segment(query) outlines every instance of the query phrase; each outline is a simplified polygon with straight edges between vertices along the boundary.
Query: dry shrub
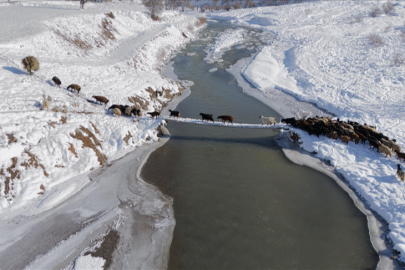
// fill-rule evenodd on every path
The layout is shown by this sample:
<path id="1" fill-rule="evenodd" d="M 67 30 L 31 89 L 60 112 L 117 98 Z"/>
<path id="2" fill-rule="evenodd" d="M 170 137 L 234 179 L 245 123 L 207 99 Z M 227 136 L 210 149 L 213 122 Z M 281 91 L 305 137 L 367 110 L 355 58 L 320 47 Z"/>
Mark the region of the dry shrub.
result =
<path id="1" fill-rule="evenodd" d="M 392 15 L 395 9 L 394 5 L 389 1 L 387 2 L 382 5 L 382 9 L 385 14 L 388 15 Z"/>
<path id="2" fill-rule="evenodd" d="M 110 39 L 111 40 L 115 40 L 115 36 L 113 35 L 112 31 L 115 31 L 116 33 L 116 29 L 112 26 L 111 21 L 106 18 L 105 17 L 102 21 L 101 25 L 102 31 L 102 36 L 104 40 Z"/>
<path id="3" fill-rule="evenodd" d="M 404 64 L 405 62 L 405 58 L 401 55 L 398 53 L 396 53 L 393 58 L 393 62 L 395 66 L 400 66 Z"/>
<path id="4" fill-rule="evenodd" d="M 32 56 L 27 56 L 29 57 L 25 57 L 22 61 L 22 63 L 24 67 L 24 69 L 26 69 L 30 75 L 32 75 L 32 71 L 37 71 L 39 68 L 39 63 L 36 57 Z"/>
<path id="5" fill-rule="evenodd" d="M 225 4 L 223 7 L 224 10 L 229 11 L 232 9 L 232 5 L 228 3 L 229 4 Z"/>
<path id="6" fill-rule="evenodd" d="M 235 3 L 233 6 L 234 9 L 238 9 L 242 8 L 242 5 L 239 3 Z"/>
<path id="7" fill-rule="evenodd" d="M 288 135 L 289 135 L 290 139 L 295 143 L 300 144 L 304 143 L 301 141 L 300 143 L 301 138 L 299 134 L 295 132 L 291 132 L 291 130 Z"/>
<path id="8" fill-rule="evenodd" d="M 363 22 L 363 18 L 364 19 L 362 15 L 360 14 L 356 15 L 354 18 L 355 22 L 359 23 Z"/>
<path id="9" fill-rule="evenodd" d="M 385 27 L 384 31 L 386 32 L 390 32 L 392 29 L 392 24 L 391 23 Z"/>
<path id="10" fill-rule="evenodd" d="M 312 10 L 310 9 L 305 9 L 305 13 L 306 15 L 310 15 L 312 12 Z"/>
<path id="11" fill-rule="evenodd" d="M 382 46 L 384 43 L 382 39 L 378 34 L 373 33 L 368 36 L 368 37 L 370 41 L 371 44 L 377 47 Z"/>
<path id="12" fill-rule="evenodd" d="M 6 135 L 8 138 L 8 142 L 9 144 L 17 142 L 17 140 L 14 136 L 13 134 L 6 134 Z"/>
<path id="13" fill-rule="evenodd" d="M 159 21 L 160 20 L 158 16 L 156 15 L 151 15 L 151 19 L 154 21 Z"/>
<path id="14" fill-rule="evenodd" d="M 128 142 L 131 137 L 132 139 L 132 135 L 128 130 L 128 134 L 123 138 L 123 140 L 128 146 Z"/>
<path id="15" fill-rule="evenodd" d="M 361 14 L 359 14 L 353 17 L 351 17 L 350 22 L 350 23 L 354 24 L 352 23 L 359 23 L 363 22 L 364 18 Z"/>
<path id="16" fill-rule="evenodd" d="M 376 17 L 381 14 L 381 10 L 378 6 L 374 6 L 370 12 L 370 17 Z"/>
<path id="17" fill-rule="evenodd" d="M 198 18 L 198 20 L 195 25 L 198 27 L 199 27 L 205 24 L 206 22 L 206 18 L 205 17 L 202 17 Z"/>
<path id="18" fill-rule="evenodd" d="M 112 19 L 115 19 L 115 17 L 113 13 L 111 12 L 107 13 L 104 14 Z"/>

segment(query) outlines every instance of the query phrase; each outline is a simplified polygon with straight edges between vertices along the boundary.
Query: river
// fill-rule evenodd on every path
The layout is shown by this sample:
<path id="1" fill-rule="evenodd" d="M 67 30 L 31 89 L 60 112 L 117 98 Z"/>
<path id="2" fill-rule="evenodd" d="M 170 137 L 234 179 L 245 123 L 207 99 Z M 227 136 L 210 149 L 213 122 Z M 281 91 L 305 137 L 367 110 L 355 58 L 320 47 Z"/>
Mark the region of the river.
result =
<path id="1" fill-rule="evenodd" d="M 295 164 L 288 160 L 276 140 L 278 133 L 267 129 L 253 129 L 225 128 L 169 122 L 168 127 L 172 135 L 169 141 L 152 153 L 142 171 L 142 178 L 156 186 L 165 194 L 173 198 L 176 225 L 170 250 L 169 269 L 369 269 L 375 269 L 378 262 L 378 255 L 371 244 L 365 215 L 354 205 L 349 195 L 332 179 L 313 169 Z M 248 57 L 262 44 L 259 31 L 250 29 L 244 46 L 238 46 L 225 53 L 220 63 L 208 63 L 203 60 L 206 54 L 205 50 L 217 35 L 232 26 L 228 24 L 210 23 L 201 34 L 202 38 L 191 43 L 173 59 L 174 72 L 179 79 L 192 81 L 191 94 L 176 107 L 183 117 L 199 118 L 199 113 L 209 113 L 215 116 L 226 114 L 232 115 L 236 123 L 260 123 L 259 115 L 281 117 L 277 113 L 263 103 L 245 94 L 226 69 L 240 59 Z"/>

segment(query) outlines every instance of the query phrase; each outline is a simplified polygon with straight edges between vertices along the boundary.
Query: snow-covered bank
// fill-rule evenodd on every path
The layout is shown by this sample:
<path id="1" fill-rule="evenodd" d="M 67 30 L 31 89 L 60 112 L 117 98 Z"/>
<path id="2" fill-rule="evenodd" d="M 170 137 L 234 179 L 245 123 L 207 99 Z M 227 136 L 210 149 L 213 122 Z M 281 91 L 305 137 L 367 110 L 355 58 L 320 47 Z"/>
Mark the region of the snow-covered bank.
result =
<path id="1" fill-rule="evenodd" d="M 46 210 L 79 190 L 88 183 L 87 173 L 124 155 L 136 147 L 156 140 L 158 122 L 147 118 L 146 111 L 159 110 L 184 88 L 178 83 L 159 74 L 160 65 L 177 49 L 194 37 L 194 33 L 201 25 L 197 18 L 167 11 L 160 22 L 151 20 L 141 7 L 135 4 L 118 4 L 114 6 L 105 4 L 83 11 L 67 9 L 64 15 L 53 19 L 45 19 L 50 11 L 40 6 L 35 7 L 35 16 L 22 19 L 24 25 L 30 23 L 36 30 L 28 36 L 23 32 L 20 38 L 1 43 L 0 62 L 3 67 L 0 71 L 1 91 L 3 98 L 0 104 L 0 111 L 4 116 L 1 121 L 1 183 L 0 210 L 3 220 L 20 214 L 36 213 Z M 137 123 L 126 117 L 115 118 L 104 107 L 90 102 L 92 95 L 106 96 L 112 104 L 125 104 L 138 106 L 145 114 Z M 21 66 L 21 59 L 28 55 L 34 55 L 40 60 L 40 70 L 33 76 L 28 76 Z M 18 24 L 8 24 L 4 21 L 0 36 L 21 30 Z M 2 6 L 0 13 L 9 15 L 32 7 Z M 79 96 L 70 92 L 65 88 L 72 83 L 80 84 L 82 88 Z M 50 100 L 50 111 L 40 111 L 44 96 Z M 56 88 L 50 80 L 54 75 L 62 80 L 62 88 Z M 55 194 L 54 190 L 59 190 L 66 185 L 63 194 Z M 156 89 L 164 95 L 155 96 Z M 53 2 L 63 6 L 66 2 Z M 165 50 L 164 57 L 158 53 Z"/>
<path id="2" fill-rule="evenodd" d="M 53 1 L 27 1 L 0 5 L 0 92 L 3 97 L 0 104 L 0 165 L 0 257 L 7 261 L 7 268 L 22 268 L 30 264 L 30 268 L 61 268 L 73 261 L 96 238 L 111 228 L 130 234 L 135 227 L 140 233 L 138 238 L 128 237 L 119 242 L 128 249 L 120 250 L 123 263 L 140 268 L 164 268 L 167 263 L 167 256 L 174 224 L 170 201 L 159 192 L 139 179 L 134 181 L 135 173 L 126 169 L 136 170 L 147 158 L 147 154 L 164 142 L 157 135 L 157 128 L 161 120 L 152 120 L 146 112 L 160 110 L 181 94 L 185 86 L 160 74 L 160 69 L 173 53 L 195 37 L 203 22 L 194 16 L 172 11 L 164 12 L 159 21 L 151 20 L 144 7 L 134 3 L 125 2 L 97 4 L 87 3 L 84 10 L 79 11 L 79 2 Z M 143 111 L 143 117 L 115 117 L 106 109 L 113 104 L 121 104 L 135 106 Z M 22 68 L 21 59 L 29 55 L 37 56 L 41 68 L 32 77 Z M 92 95 L 102 95 L 111 100 L 107 107 L 95 103 Z M 72 83 L 78 84 L 82 87 L 79 95 L 65 89 Z M 88 255 L 76 263 L 100 265 L 101 261 L 88 260 Z M 56 75 L 62 82 L 62 88 L 56 87 L 50 79 Z M 45 98 L 49 103 L 49 110 L 40 110 Z M 29 249 L 41 242 L 41 249 Z M 47 224 L 47 218 L 57 221 Z M 113 170 L 116 165 L 119 172 Z M 87 203 L 92 210 L 86 208 Z"/>
<path id="3" fill-rule="evenodd" d="M 405 55 L 402 34 L 405 5 L 401 2 L 395 2 L 395 12 L 390 16 L 384 14 L 371 18 L 369 14 L 373 7 L 382 4 L 374 1 L 348 2 L 327 1 L 243 10 L 210 14 L 211 18 L 221 20 L 230 20 L 237 24 L 260 28 L 275 34 L 276 38 L 273 44 L 262 49 L 251 63 L 247 65 L 242 74 L 248 81 L 271 99 L 271 90 L 275 88 L 293 95 L 304 101 L 311 102 L 343 119 L 376 125 L 378 130 L 391 138 L 396 138 L 400 145 L 405 146 L 405 130 L 401 108 L 404 103 L 402 91 L 404 87 L 403 64 L 395 65 L 395 60 Z M 329 161 L 371 208 L 386 220 L 389 225 L 389 238 L 394 242 L 394 249 L 401 253 L 399 259 L 405 262 L 405 237 L 404 184 L 399 181 L 395 173 L 398 160 L 394 157 L 387 158 L 363 145 L 344 145 L 339 141 L 310 136 L 302 131 L 298 131 L 303 139 L 302 147 L 311 152 L 318 152 L 317 157 Z M 383 45 L 373 44 L 372 34 L 382 37 Z"/>

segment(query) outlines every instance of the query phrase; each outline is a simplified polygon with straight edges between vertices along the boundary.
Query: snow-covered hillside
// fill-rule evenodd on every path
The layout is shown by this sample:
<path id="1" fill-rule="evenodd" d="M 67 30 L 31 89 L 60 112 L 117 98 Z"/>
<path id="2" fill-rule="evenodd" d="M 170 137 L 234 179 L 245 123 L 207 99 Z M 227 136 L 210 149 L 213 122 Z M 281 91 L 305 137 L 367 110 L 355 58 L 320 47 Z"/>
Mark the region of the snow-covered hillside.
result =
<path id="1" fill-rule="evenodd" d="M 78 191 L 90 181 L 88 173 L 109 163 L 141 145 L 158 140 L 156 128 L 160 121 L 153 121 L 145 112 L 158 110 L 183 90 L 183 86 L 172 80 L 161 76 L 159 70 L 171 54 L 193 38 L 195 33 L 203 24 L 195 17 L 183 15 L 173 10 L 163 13 L 160 21 L 153 21 L 143 7 L 134 3 L 86 4 L 84 10 L 80 12 L 78 2 L 52 1 L 36 1 L 32 2 L 2 3 L 0 7 L 0 83 L 1 100 L 0 105 L 0 214 L 3 219 L 24 214 L 34 214 L 50 208 Z M 113 104 L 137 106 L 143 111 L 144 116 L 135 122 L 133 117 L 115 117 L 106 109 Z M 21 60 L 30 54 L 38 58 L 41 68 L 31 77 L 22 67 Z M 106 96 L 110 102 L 107 107 L 94 103 L 93 95 Z M 69 84 L 81 85 L 81 92 L 77 94 L 67 90 Z M 56 87 L 51 80 L 54 75 L 62 81 L 61 88 Z M 44 97 L 49 101 L 49 110 L 41 110 Z M 60 188 L 66 189 L 63 195 L 56 195 L 54 191 Z M 162 95 L 156 95 L 157 90 Z"/>
<path id="2" fill-rule="evenodd" d="M 405 5 L 403 1 L 391 1 L 395 11 L 390 15 L 382 13 L 374 17 L 370 16 L 371 11 L 378 6 L 381 11 L 386 3 L 379 1 L 322 1 L 263 8 L 235 10 L 229 12 L 209 13 L 210 19 L 229 20 L 236 24 L 245 25 L 273 32 L 276 40 L 269 46 L 264 47 L 242 71 L 243 76 L 263 93 L 263 99 L 270 96 L 271 89 L 276 88 L 293 95 L 304 101 L 314 103 L 334 114 L 342 120 L 350 120 L 377 126 L 377 130 L 391 138 L 395 138 L 401 146 L 405 148 L 405 118 L 403 107 L 405 103 L 405 62 L 405 27 L 404 23 Z M 302 147 L 310 152 L 315 151 L 319 158 L 330 161 L 335 167 L 337 172 L 344 176 L 360 197 L 365 199 L 366 203 L 389 223 L 389 238 L 393 241 L 395 249 L 401 252 L 400 260 L 405 261 L 405 184 L 396 177 L 396 169 L 399 162 L 404 168 L 404 163 L 398 161 L 395 154 L 388 158 L 365 145 L 355 145 L 352 141 L 348 145 L 324 137 L 318 138 L 297 130 L 303 139 Z M 292 114 L 297 118 L 305 116 Z"/>

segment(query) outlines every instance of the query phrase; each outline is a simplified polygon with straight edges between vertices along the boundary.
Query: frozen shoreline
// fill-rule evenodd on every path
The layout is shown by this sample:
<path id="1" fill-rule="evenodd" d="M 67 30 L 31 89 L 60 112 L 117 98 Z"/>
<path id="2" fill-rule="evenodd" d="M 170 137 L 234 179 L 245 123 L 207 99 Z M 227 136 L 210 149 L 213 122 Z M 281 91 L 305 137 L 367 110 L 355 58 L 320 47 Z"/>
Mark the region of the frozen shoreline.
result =
<path id="1" fill-rule="evenodd" d="M 371 241 L 374 248 L 379 255 L 380 260 L 376 269 L 396 269 L 390 256 L 392 252 L 392 247 L 386 247 L 385 238 L 388 232 L 387 225 L 382 223 L 375 215 L 365 204 L 366 202 L 358 197 L 358 196 L 349 185 L 334 172 L 335 167 L 327 165 L 319 159 L 311 156 L 305 151 L 289 141 L 286 135 L 282 135 L 281 139 L 277 140 L 287 158 L 291 161 L 299 165 L 304 165 L 312 168 L 325 174 L 337 182 L 339 186 L 349 194 L 357 208 L 367 217 L 369 232 Z M 276 89 L 271 89 L 271 95 L 265 94 L 258 89 L 251 86 L 242 75 L 242 71 L 247 64 L 251 62 L 254 56 L 237 61 L 235 65 L 226 70 L 234 76 L 238 84 L 243 90 L 247 94 L 259 100 L 276 111 L 284 118 L 291 117 L 301 118 L 310 115 L 328 115 L 327 113 L 306 102 L 299 101 L 294 97 Z"/>

